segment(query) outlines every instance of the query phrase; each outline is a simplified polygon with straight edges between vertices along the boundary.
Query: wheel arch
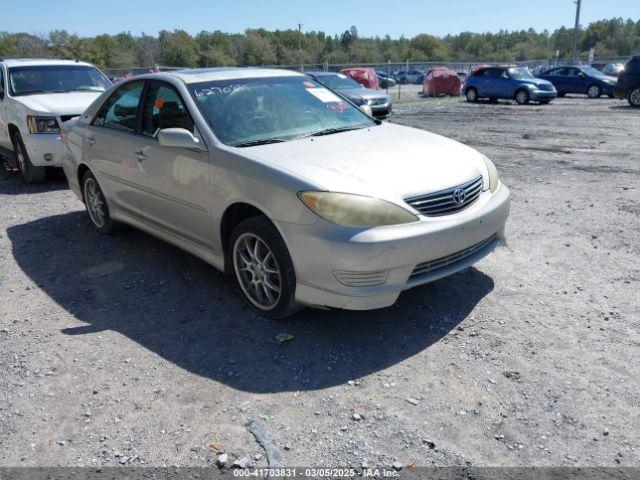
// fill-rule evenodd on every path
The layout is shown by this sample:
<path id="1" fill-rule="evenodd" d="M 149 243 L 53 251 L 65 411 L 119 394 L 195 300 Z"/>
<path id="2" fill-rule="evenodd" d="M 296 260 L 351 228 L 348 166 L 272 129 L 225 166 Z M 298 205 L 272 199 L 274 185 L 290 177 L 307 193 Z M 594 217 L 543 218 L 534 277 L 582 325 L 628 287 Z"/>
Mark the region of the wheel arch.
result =
<path id="1" fill-rule="evenodd" d="M 81 199 L 83 202 L 85 201 L 84 196 L 84 191 L 82 183 L 83 178 L 86 173 L 87 172 L 91 172 L 91 169 L 84 163 L 82 163 L 78 165 L 76 172 L 77 179 L 79 187 L 81 194 Z"/>
<path id="2" fill-rule="evenodd" d="M 262 210 L 254 205 L 242 201 L 238 201 L 228 206 L 225 210 L 221 218 L 219 230 L 222 250 L 225 260 L 228 258 L 231 235 L 236 226 L 245 220 L 258 216 L 263 216 L 273 224 L 268 215 Z M 227 270 L 228 261 L 225 261 L 225 270 Z M 276 225 L 276 229 L 279 230 Z"/>
<path id="3" fill-rule="evenodd" d="M 19 127 L 13 123 L 9 123 L 7 126 L 8 131 L 11 142 L 14 143 L 14 136 L 21 133 Z"/>

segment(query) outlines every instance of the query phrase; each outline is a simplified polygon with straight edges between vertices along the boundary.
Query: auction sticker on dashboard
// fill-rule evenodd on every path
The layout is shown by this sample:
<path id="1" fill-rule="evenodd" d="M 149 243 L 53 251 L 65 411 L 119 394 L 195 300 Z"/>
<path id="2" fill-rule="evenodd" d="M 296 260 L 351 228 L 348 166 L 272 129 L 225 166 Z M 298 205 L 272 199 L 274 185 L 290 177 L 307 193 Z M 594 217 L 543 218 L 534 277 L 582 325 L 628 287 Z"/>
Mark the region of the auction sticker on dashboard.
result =
<path id="1" fill-rule="evenodd" d="M 330 91 L 324 88 L 308 88 L 305 90 L 320 100 L 325 103 L 340 102 L 343 100 Z"/>

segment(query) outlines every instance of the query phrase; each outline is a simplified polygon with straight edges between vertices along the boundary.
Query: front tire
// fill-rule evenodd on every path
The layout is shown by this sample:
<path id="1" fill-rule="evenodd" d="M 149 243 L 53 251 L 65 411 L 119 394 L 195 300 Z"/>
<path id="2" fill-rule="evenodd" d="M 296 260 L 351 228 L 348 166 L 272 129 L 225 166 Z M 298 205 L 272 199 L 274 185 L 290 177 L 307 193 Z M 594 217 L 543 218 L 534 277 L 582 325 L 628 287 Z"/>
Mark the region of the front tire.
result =
<path id="1" fill-rule="evenodd" d="M 528 104 L 530 99 L 529 94 L 526 90 L 522 89 L 521 89 L 517 91 L 515 95 L 515 99 L 518 105 L 524 105 Z"/>
<path id="2" fill-rule="evenodd" d="M 594 85 L 589 86 L 587 92 L 588 97 L 592 99 L 599 98 L 602 94 L 601 90 L 599 86 L 594 84 Z"/>
<path id="3" fill-rule="evenodd" d="M 103 234 L 108 234 L 112 232 L 116 225 L 111 217 L 106 199 L 94 175 L 88 170 L 84 175 L 82 181 L 82 186 L 83 198 L 88 215 L 94 228 L 99 232 Z"/>
<path id="4" fill-rule="evenodd" d="M 20 171 L 23 181 L 28 184 L 42 183 L 45 179 L 46 173 L 46 167 L 34 166 L 31 161 L 26 149 L 20 133 L 15 133 L 13 137 L 13 142 L 15 159 Z"/>
<path id="5" fill-rule="evenodd" d="M 471 87 L 466 90 L 465 94 L 466 98 L 469 103 L 474 103 L 478 101 L 478 93 L 476 89 L 472 87 Z"/>
<path id="6" fill-rule="evenodd" d="M 234 229 L 231 236 L 229 260 L 231 273 L 241 294 L 250 307 L 263 316 L 272 319 L 284 319 L 304 308 L 295 301 L 296 277 L 292 261 L 285 243 L 274 225 L 264 215 L 244 220 Z"/>
<path id="7" fill-rule="evenodd" d="M 640 108 L 640 86 L 636 86 L 630 90 L 627 98 L 629 105 L 636 108 Z"/>

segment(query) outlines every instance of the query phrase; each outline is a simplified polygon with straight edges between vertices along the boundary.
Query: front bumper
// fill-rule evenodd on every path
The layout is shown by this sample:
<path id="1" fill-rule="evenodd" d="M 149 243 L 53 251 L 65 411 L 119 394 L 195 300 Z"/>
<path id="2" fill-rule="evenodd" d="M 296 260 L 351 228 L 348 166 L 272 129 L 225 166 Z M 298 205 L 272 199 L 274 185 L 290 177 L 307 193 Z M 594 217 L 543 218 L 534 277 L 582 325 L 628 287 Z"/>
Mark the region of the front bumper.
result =
<path id="1" fill-rule="evenodd" d="M 541 99 L 553 99 L 557 97 L 557 91 L 550 91 L 534 89 L 530 89 L 530 96 L 531 100 L 535 101 L 539 101 Z"/>
<path id="2" fill-rule="evenodd" d="M 34 166 L 44 166 L 59 167 L 62 165 L 62 161 L 64 154 L 64 150 L 59 133 L 55 134 L 32 134 L 26 133 L 22 137 L 25 147 L 31 161 Z"/>
<path id="3" fill-rule="evenodd" d="M 393 304 L 403 290 L 447 276 L 470 266 L 491 252 L 504 238 L 504 231 L 510 205 L 510 192 L 502 183 L 495 193 L 484 192 L 472 206 L 456 214 L 439 217 L 422 217 L 419 222 L 396 226 L 380 227 L 364 230 L 339 227 L 323 220 L 311 226 L 282 223 L 278 225 L 291 254 L 297 277 L 296 300 L 307 305 L 362 310 L 385 307 Z M 440 261 L 464 251 L 475 245 L 481 245 L 469 255 L 422 274 L 416 275 L 416 267 L 435 260 Z M 355 280 L 361 285 L 346 285 L 344 277 Z"/>
<path id="4" fill-rule="evenodd" d="M 393 103 L 389 102 L 385 104 L 375 105 L 371 105 L 371 108 L 373 116 L 381 118 L 385 117 L 391 114 L 392 112 L 392 104 Z"/>
<path id="5" fill-rule="evenodd" d="M 621 99 L 626 99 L 627 97 L 627 89 L 623 87 L 619 86 L 615 86 L 617 87 L 614 87 L 613 94 L 616 98 Z"/>

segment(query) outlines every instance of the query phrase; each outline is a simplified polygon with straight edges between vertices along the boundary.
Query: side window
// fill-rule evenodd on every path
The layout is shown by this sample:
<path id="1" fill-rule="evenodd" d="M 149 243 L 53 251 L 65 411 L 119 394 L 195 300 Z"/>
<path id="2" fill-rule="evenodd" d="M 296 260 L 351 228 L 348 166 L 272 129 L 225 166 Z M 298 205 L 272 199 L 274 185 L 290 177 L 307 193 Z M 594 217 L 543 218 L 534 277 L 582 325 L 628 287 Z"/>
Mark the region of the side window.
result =
<path id="1" fill-rule="evenodd" d="M 4 82 L 4 76 L 2 67 L 0 65 L 0 101 L 2 98 L 3 100 L 5 95 Z"/>
<path id="2" fill-rule="evenodd" d="M 125 84 L 114 92 L 108 99 L 97 114 L 93 121 L 93 125 L 104 127 L 131 133 L 136 132 L 136 123 L 138 106 L 144 83 L 145 82 L 139 81 Z"/>
<path id="3" fill-rule="evenodd" d="M 493 78 L 501 78 L 503 71 L 504 70 L 498 69 L 488 69 L 485 74 L 484 76 L 486 77 Z"/>
<path id="4" fill-rule="evenodd" d="M 193 132 L 194 130 L 194 124 L 183 102 L 175 88 L 165 83 L 154 82 L 148 87 L 144 103 L 143 112 L 143 135 L 152 137 L 156 136 L 158 130 L 168 128 L 183 128 Z"/>
<path id="5" fill-rule="evenodd" d="M 549 71 L 548 74 L 554 76 L 559 76 L 564 75 L 564 68 L 556 68 Z"/>
<path id="6" fill-rule="evenodd" d="M 565 75 L 572 76 L 577 76 L 580 72 L 581 71 L 576 68 L 567 68 L 566 71 Z"/>

